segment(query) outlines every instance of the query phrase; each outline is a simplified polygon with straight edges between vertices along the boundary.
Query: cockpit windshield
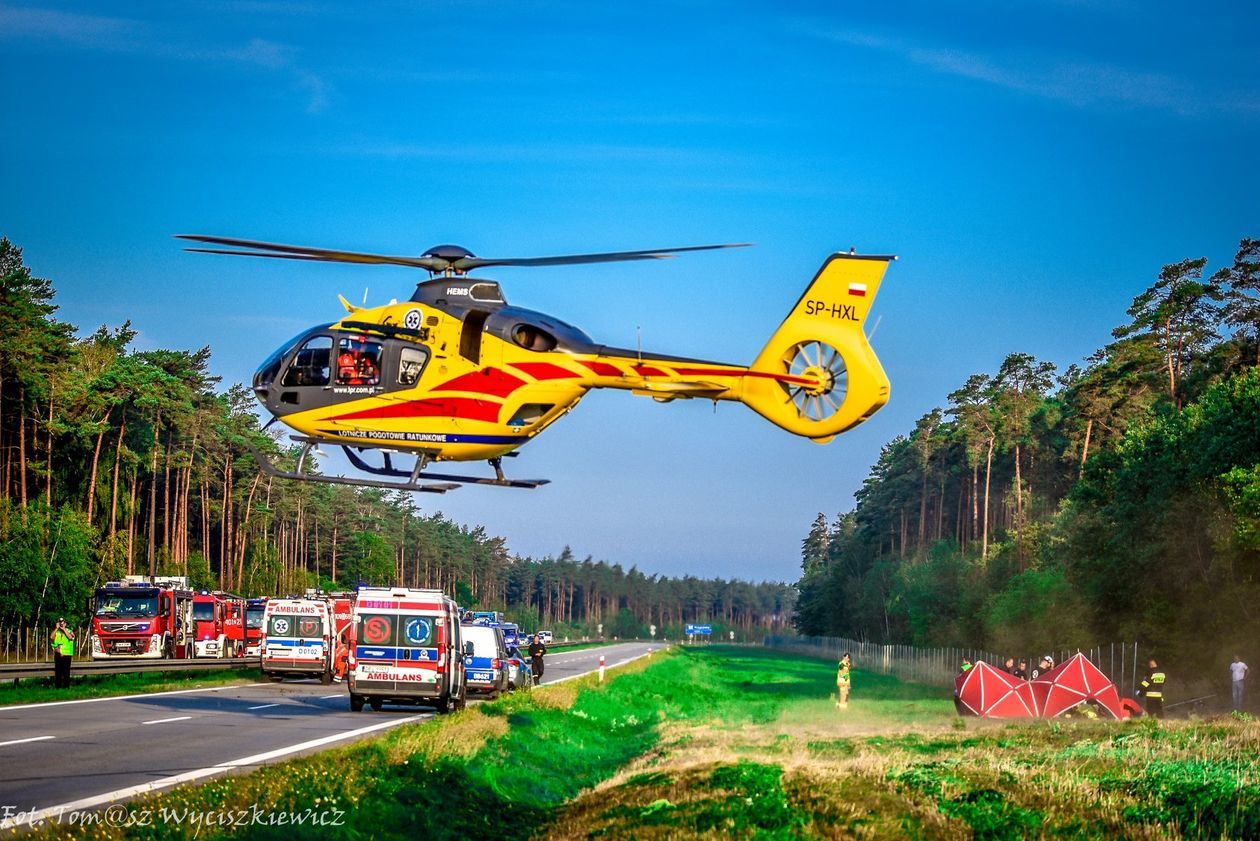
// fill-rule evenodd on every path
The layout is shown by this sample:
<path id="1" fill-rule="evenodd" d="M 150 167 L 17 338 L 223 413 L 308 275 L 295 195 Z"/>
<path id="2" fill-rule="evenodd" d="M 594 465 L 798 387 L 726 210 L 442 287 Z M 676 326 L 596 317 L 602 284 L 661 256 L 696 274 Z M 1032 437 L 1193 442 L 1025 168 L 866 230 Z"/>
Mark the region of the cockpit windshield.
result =
<path id="1" fill-rule="evenodd" d="M 279 372 L 283 359 L 309 336 L 325 331 L 331 325 L 327 324 L 303 331 L 282 344 L 259 366 L 254 378 L 254 388 L 259 389 L 269 387 L 274 381 Z"/>
<path id="2" fill-rule="evenodd" d="M 155 617 L 157 613 L 157 597 L 139 596 L 97 595 L 95 605 L 95 615 L 101 617 Z"/>

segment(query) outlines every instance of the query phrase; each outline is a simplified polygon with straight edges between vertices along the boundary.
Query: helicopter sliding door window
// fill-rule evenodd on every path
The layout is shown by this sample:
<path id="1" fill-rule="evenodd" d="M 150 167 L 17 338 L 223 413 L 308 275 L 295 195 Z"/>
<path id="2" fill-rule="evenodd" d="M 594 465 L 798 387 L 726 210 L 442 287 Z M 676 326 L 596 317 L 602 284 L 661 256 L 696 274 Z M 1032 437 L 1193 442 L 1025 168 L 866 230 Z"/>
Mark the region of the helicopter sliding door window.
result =
<path id="1" fill-rule="evenodd" d="M 464 317 L 460 341 L 460 354 L 474 364 L 479 364 L 483 328 L 490 313 L 485 311 L 471 310 Z"/>
<path id="2" fill-rule="evenodd" d="M 380 384 L 381 345 L 377 342 L 368 341 L 360 337 L 341 337 L 338 342 L 337 373 L 337 384 L 354 386 L 365 385 L 372 386 Z"/>
<path id="3" fill-rule="evenodd" d="M 332 338 L 326 335 L 313 337 L 305 343 L 293 358 L 284 374 L 282 385 L 286 387 L 309 386 L 328 386 L 330 379 L 330 365 L 332 346 Z"/>
<path id="4" fill-rule="evenodd" d="M 414 386 L 418 381 L 428 359 L 428 352 L 422 348 L 404 347 L 400 349 L 397 384 L 406 387 Z"/>

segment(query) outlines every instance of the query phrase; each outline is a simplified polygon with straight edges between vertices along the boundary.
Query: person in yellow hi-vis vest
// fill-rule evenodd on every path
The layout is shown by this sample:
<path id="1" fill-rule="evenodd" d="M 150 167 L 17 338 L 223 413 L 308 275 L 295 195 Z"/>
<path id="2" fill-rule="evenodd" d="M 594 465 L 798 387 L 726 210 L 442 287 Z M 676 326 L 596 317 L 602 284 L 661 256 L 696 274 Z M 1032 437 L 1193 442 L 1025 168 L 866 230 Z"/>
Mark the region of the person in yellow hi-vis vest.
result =
<path id="1" fill-rule="evenodd" d="M 54 688 L 69 688 L 71 663 L 74 652 L 74 632 L 67 627 L 64 618 L 59 618 L 51 637 L 51 641 L 54 652 Z"/>
<path id="2" fill-rule="evenodd" d="M 1140 690 L 1145 702 L 1146 713 L 1156 718 L 1163 718 L 1163 692 L 1166 676 L 1154 657 L 1149 660 L 1149 674 L 1140 682 Z"/>
<path id="3" fill-rule="evenodd" d="M 847 705 L 851 682 L 851 660 L 850 655 L 847 651 L 839 662 L 836 681 L 837 683 L 837 708 L 842 709 L 847 709 Z"/>

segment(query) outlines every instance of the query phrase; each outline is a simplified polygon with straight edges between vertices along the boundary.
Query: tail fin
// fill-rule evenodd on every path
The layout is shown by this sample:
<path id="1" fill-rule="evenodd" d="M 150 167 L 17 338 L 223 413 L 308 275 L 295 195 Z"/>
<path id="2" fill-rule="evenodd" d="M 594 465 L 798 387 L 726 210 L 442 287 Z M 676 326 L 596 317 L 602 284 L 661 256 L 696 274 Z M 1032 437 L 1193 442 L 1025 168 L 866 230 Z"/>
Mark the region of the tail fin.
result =
<path id="1" fill-rule="evenodd" d="M 864 324 L 888 265 L 895 257 L 837 253 L 830 257 L 751 366 L 751 370 L 764 376 L 747 378 L 741 399 L 758 413 L 785 430 L 824 443 L 871 416 L 888 401 L 890 383 L 864 333 Z"/>

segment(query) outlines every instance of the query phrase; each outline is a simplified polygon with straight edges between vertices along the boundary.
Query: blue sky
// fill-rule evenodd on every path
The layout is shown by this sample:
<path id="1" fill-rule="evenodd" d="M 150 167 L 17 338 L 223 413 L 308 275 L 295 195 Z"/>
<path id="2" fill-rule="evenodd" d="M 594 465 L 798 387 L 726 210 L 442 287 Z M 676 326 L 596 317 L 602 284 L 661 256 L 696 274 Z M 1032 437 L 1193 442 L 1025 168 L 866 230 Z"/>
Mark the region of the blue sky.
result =
<path id="1" fill-rule="evenodd" d="M 992 372 L 1007 353 L 1021 350 L 1066 366 L 1100 346 L 1162 264 L 1197 255 L 1228 263 L 1240 237 L 1260 235 L 1260 69 L 1253 41 L 1260 15 L 1255 3 L 1179 4 L 1103 0 L 930 2 L 894 4 L 686 2 L 625 4 L 472 2 L 351 4 L 243 1 L 0 5 L 0 151 L 6 164 L 0 231 L 24 248 L 28 265 L 57 284 L 63 316 L 86 330 L 132 318 L 142 346 L 213 347 L 215 373 L 242 382 L 275 346 L 303 327 L 338 317 L 337 293 L 378 304 L 409 295 L 418 276 L 406 270 L 187 255 L 169 235 L 190 232 L 392 253 L 419 253 L 435 243 L 457 242 L 484 256 L 519 256 L 750 241 L 758 246 L 655 263 L 491 271 L 513 303 L 553 313 L 607 343 L 648 349 L 742 363 L 750 361 L 831 250 L 899 253 L 877 301 L 875 345 L 893 382 L 892 402 L 867 424 L 823 447 L 791 437 L 738 405 L 683 402 L 663 406 L 623 393 L 595 393 L 509 464 L 516 475 L 553 479 L 535 493 L 471 487 L 418 503 L 506 536 L 514 551 L 539 556 L 562 548 L 658 573 L 795 580 L 801 539 L 816 513 L 845 510 L 884 442 L 906 430 L 973 372 Z"/>

